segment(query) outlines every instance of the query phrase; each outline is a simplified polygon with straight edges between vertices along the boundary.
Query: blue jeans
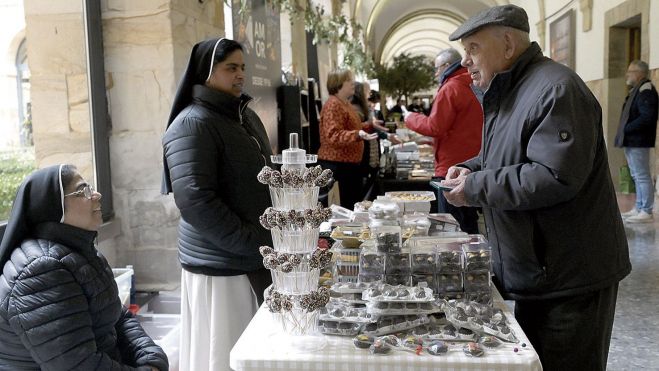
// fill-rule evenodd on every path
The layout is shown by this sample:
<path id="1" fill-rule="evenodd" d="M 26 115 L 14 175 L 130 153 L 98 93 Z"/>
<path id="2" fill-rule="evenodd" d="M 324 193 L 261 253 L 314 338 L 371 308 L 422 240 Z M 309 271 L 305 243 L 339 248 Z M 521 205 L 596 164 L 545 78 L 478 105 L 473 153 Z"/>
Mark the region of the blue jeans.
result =
<path id="1" fill-rule="evenodd" d="M 636 192 L 636 202 L 635 206 L 637 210 L 644 211 L 651 214 L 653 209 L 654 197 L 654 189 L 650 171 L 650 148 L 634 147 L 625 147 L 624 150 L 625 156 L 630 169 L 631 175 L 634 181 Z"/>

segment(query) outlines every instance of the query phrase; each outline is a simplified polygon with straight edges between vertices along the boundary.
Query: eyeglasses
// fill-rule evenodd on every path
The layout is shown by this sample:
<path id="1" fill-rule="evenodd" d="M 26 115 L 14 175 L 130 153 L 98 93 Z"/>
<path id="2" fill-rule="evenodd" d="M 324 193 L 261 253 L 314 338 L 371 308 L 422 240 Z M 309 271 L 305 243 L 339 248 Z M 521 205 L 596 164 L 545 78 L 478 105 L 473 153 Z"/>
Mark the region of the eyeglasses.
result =
<path id="1" fill-rule="evenodd" d="M 95 191 L 92 185 L 86 184 L 83 189 L 66 194 L 63 196 L 66 197 L 72 196 L 79 197 L 84 196 L 86 199 L 91 200 L 94 194 Z"/>

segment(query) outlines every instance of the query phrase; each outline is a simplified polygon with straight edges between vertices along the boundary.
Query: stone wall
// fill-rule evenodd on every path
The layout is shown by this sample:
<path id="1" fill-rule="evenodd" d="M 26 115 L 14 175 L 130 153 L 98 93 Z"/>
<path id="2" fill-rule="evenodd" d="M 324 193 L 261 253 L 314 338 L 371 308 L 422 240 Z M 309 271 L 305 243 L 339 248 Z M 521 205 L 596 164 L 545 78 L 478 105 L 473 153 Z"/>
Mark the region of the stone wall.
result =
<path id="1" fill-rule="evenodd" d="M 85 43 L 82 10 L 82 2 L 73 0 L 53 2 L 46 0 L 25 0 L 24 5 L 26 24 L 26 37 L 28 41 L 28 62 L 31 74 L 31 92 L 34 142 L 37 166 L 41 167 L 61 163 L 71 163 L 77 165 L 82 174 L 88 179 L 93 179 L 86 73 Z"/>
<path id="2" fill-rule="evenodd" d="M 101 228 L 99 247 L 113 266 L 133 265 L 138 288 L 146 290 L 174 289 L 180 282 L 180 266 L 177 259 L 176 232 L 179 215 L 172 196 L 161 196 L 162 154 L 161 140 L 178 80 L 186 65 L 192 45 L 202 39 L 224 35 L 223 1 L 219 0 L 194 1 L 178 0 L 101 0 L 108 109 L 111 120 L 110 141 L 111 171 L 115 218 Z M 32 77 L 33 127 L 38 167 L 63 162 L 76 164 L 86 178 L 93 179 L 86 70 L 85 43 L 82 4 L 79 0 L 25 0 L 25 9 L 28 56 Z"/>
<path id="3" fill-rule="evenodd" d="M 191 48 L 199 40 L 224 35 L 223 3 L 219 0 L 208 0 L 202 3 L 179 0 L 152 0 L 146 1 L 106 0 L 103 5 L 103 30 L 106 71 L 111 78 L 112 84 L 108 91 L 110 115 L 112 119 L 112 131 L 110 143 L 114 203 L 117 219 L 121 226 L 119 235 L 102 244 L 109 249 L 115 249 L 117 266 L 134 265 L 137 285 L 141 289 L 173 289 L 180 282 L 180 266 L 178 262 L 176 239 L 179 214 L 171 195 L 165 196 L 160 194 L 162 170 L 162 152 L 161 141 L 178 81 L 187 64 Z"/>

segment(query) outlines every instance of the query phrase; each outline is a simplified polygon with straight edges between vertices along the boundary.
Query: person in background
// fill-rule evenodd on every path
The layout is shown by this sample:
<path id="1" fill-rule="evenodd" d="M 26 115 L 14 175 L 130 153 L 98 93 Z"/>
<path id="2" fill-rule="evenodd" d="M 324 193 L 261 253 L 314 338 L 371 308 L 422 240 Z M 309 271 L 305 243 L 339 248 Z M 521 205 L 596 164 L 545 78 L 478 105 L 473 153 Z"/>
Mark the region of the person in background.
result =
<path id="1" fill-rule="evenodd" d="M 403 107 L 405 107 L 405 102 L 403 99 L 399 98 L 397 101 L 396 105 L 395 105 L 390 109 L 388 111 L 388 117 L 390 117 L 390 121 L 395 121 L 394 116 L 396 113 L 398 117 L 402 117 L 404 110 L 403 112 Z"/>
<path id="2" fill-rule="evenodd" d="M 319 164 L 324 168 L 332 170 L 334 179 L 338 182 L 341 206 L 352 210 L 355 203 L 363 200 L 362 171 L 361 164 L 364 152 L 364 141 L 376 140 L 377 133 L 369 133 L 364 130 L 364 122 L 350 104 L 350 99 L 355 93 L 355 84 L 352 72 L 348 70 L 337 70 L 329 73 L 327 79 L 327 87 L 330 97 L 322 108 L 320 116 L 320 147 L 318 151 Z"/>
<path id="3" fill-rule="evenodd" d="M 362 129 L 369 133 L 376 133 L 377 137 L 373 140 L 365 141 L 364 152 L 361 163 L 363 179 L 363 200 L 372 200 L 376 198 L 375 184 L 380 168 L 380 140 L 387 139 L 394 144 L 401 143 L 396 135 L 387 133 L 387 129 L 383 126 L 384 122 L 377 119 L 367 98 L 371 96 L 370 84 L 367 82 L 355 82 L 355 92 L 351 100 L 352 106 L 362 122 Z"/>
<path id="4" fill-rule="evenodd" d="M 472 80 L 466 68 L 460 65 L 461 56 L 457 50 L 450 48 L 439 52 L 435 60 L 436 74 L 439 85 L 429 117 L 419 113 L 409 112 L 405 114 L 405 122 L 407 127 L 416 132 L 433 138 L 433 143 L 435 163 L 435 179 L 440 181 L 445 179 L 449 167 L 469 159 L 477 155 L 480 149 L 483 122 L 481 106 L 471 89 Z M 438 191 L 438 208 L 440 213 L 449 213 L 455 217 L 463 231 L 472 234 L 478 233 L 478 217 L 477 208 L 465 206 L 461 207 L 456 207 L 447 202 L 442 191 Z"/>
<path id="5" fill-rule="evenodd" d="M 361 163 L 363 182 L 362 189 L 362 199 L 371 199 L 376 179 L 379 171 L 380 159 L 380 146 L 379 139 L 381 134 L 386 139 L 387 134 L 378 130 L 374 126 L 374 121 L 371 117 L 367 98 L 370 93 L 370 85 L 366 82 L 355 82 L 355 92 L 351 99 L 352 106 L 362 122 L 362 127 L 366 132 L 379 134 L 376 138 L 364 142 L 364 149 Z"/>
<path id="6" fill-rule="evenodd" d="M 411 104 L 407 107 L 406 106 L 407 111 L 417 113 L 423 113 L 423 106 L 421 105 L 421 101 L 419 97 L 414 97 Z"/>
<path id="7" fill-rule="evenodd" d="M 168 357 L 144 331 L 138 321 L 122 304 L 112 270 L 105 258 L 95 247 L 97 232 L 102 222 L 100 195 L 85 181 L 73 165 L 55 165 L 38 170 L 27 176 L 18 190 L 0 247 L 0 267 L 4 267 L 0 278 L 0 369 L 5 370 L 168 370 Z"/>
<path id="8" fill-rule="evenodd" d="M 380 103 L 381 97 L 380 93 L 376 90 L 370 90 L 368 97 L 368 103 L 370 114 L 368 115 L 372 116 L 373 120 L 377 122 L 384 122 L 384 116 L 381 110 L 377 109 L 377 105 Z M 386 132 L 386 128 L 383 128 Z"/>
<path id="9" fill-rule="evenodd" d="M 259 223 L 259 217 L 271 204 L 268 187 L 258 182 L 257 175 L 264 166 L 271 166 L 269 141 L 263 124 L 255 112 L 248 107 L 252 98 L 241 91 L 246 77 L 242 45 L 231 39 L 219 38 L 198 42 L 192 49 L 188 65 L 179 84 L 163 139 L 164 157 L 163 193 L 173 192 L 175 202 L 181 214 L 178 239 L 179 259 L 182 267 L 181 280 L 181 311 L 180 370 L 229 370 L 229 352 L 263 301 L 264 290 L 271 284 L 271 273 L 264 268 L 259 250 L 262 245 L 272 246 L 271 234 Z"/>
<path id="10" fill-rule="evenodd" d="M 636 191 L 635 207 L 628 211 L 621 214 L 628 223 L 644 223 L 653 222 L 654 189 L 650 167 L 650 149 L 655 146 L 658 112 L 658 97 L 657 90 L 649 79 L 649 68 L 647 63 L 639 60 L 634 60 L 629 65 L 626 74 L 626 84 L 632 88 L 625 100 L 615 141 L 615 146 L 623 149 L 634 183 Z"/>
<path id="11" fill-rule="evenodd" d="M 524 9 L 511 4 L 487 9 L 467 20 L 448 39 L 461 41 L 465 52 L 462 63 L 468 70 L 474 83 L 483 93 L 484 131 L 482 148 L 478 156 L 448 169 L 445 185 L 455 187 L 444 195 L 452 205 L 482 207 L 485 218 L 487 237 L 492 249 L 493 280 L 505 298 L 515 300 L 515 316 L 540 358 L 544 370 L 605 370 L 614 318 L 619 281 L 631 272 L 627 241 L 611 178 L 603 132 L 601 107 L 587 86 L 573 70 L 544 56 L 538 44 L 530 41 L 528 17 Z"/>

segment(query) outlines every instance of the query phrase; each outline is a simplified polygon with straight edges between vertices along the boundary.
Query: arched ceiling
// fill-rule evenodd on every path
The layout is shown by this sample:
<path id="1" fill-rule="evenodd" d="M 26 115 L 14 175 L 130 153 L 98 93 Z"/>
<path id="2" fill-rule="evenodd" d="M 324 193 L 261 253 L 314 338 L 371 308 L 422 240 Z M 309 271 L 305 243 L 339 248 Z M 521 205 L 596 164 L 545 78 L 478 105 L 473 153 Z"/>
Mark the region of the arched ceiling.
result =
<path id="1" fill-rule="evenodd" d="M 408 53 L 412 55 L 423 55 L 433 58 L 439 50 L 449 47 L 453 47 L 460 50 L 461 45 L 457 42 L 450 42 L 447 37 L 467 18 L 488 7 L 505 4 L 510 1 L 504 0 L 412 0 L 407 1 L 397 0 L 352 0 L 352 12 L 356 19 L 364 26 L 365 40 L 368 51 L 372 53 L 375 58 L 376 62 L 386 64 L 402 53 Z"/>

